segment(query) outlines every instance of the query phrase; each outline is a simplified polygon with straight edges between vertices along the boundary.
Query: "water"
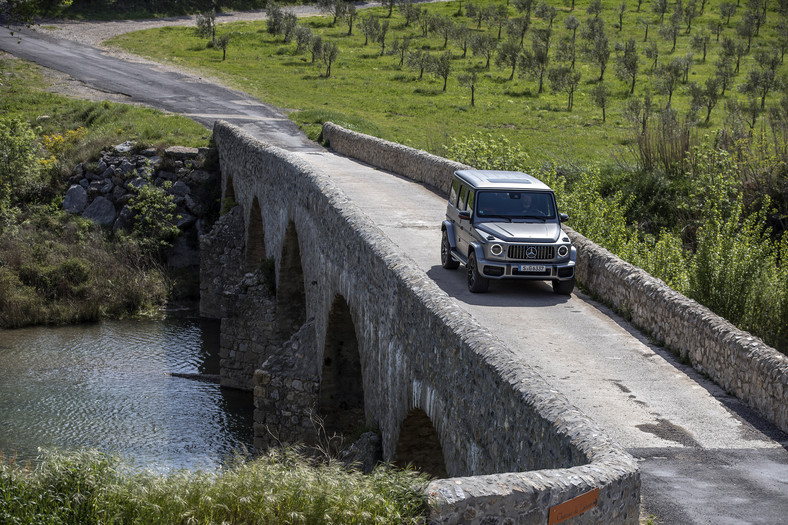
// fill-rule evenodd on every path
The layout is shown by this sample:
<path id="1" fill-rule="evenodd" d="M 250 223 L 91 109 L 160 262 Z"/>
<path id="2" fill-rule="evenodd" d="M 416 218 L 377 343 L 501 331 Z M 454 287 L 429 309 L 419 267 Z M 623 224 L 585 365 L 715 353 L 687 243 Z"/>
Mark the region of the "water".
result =
<path id="1" fill-rule="evenodd" d="M 172 376 L 171 373 L 195 373 L 218 374 L 218 322 L 194 319 L 171 319 L 162 321 L 117 321 L 65 327 L 0 330 L 0 450 L 7 456 L 16 453 L 18 461 L 33 460 L 39 455 L 39 447 L 66 450 L 93 448 L 125 457 L 136 465 L 160 471 L 184 468 L 193 470 L 215 468 L 236 450 L 252 450 L 253 432 L 252 393 L 222 389 L 216 384 Z"/>

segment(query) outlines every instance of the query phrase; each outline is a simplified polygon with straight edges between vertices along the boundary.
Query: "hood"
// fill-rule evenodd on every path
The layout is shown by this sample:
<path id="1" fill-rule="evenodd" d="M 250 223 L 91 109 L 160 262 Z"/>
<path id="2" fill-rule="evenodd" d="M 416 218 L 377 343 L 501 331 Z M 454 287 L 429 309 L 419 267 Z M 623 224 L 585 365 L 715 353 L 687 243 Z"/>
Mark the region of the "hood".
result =
<path id="1" fill-rule="evenodd" d="M 556 242 L 563 233 L 559 224 L 555 222 L 538 223 L 518 222 L 509 223 L 507 222 L 486 222 L 475 225 L 476 229 L 484 233 L 484 235 L 490 234 L 503 241 L 508 242 Z"/>

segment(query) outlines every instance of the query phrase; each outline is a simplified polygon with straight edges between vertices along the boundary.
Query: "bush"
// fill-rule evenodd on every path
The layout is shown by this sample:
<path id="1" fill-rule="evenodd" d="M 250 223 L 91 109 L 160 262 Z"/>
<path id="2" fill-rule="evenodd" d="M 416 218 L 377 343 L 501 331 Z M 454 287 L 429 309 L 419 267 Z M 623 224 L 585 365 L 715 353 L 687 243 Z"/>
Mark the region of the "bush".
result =
<path id="1" fill-rule="evenodd" d="M 151 253 L 159 253 L 163 249 L 170 245 L 180 232 L 178 228 L 174 223 L 176 219 L 175 212 L 177 208 L 174 195 L 170 194 L 166 191 L 172 185 L 169 181 L 164 183 L 163 187 L 157 187 L 149 182 L 136 189 L 136 195 L 130 200 L 129 205 L 134 214 L 133 227 L 133 236 L 144 250 Z"/>
<path id="2" fill-rule="evenodd" d="M 25 221 L 0 235 L 0 327 L 9 328 L 40 324 L 57 324 L 92 321 L 107 317 L 121 317 L 155 307 L 167 298 L 168 284 L 164 272 L 153 258 L 145 252 L 135 240 L 127 239 L 108 242 L 101 228 L 89 222 L 48 206 L 32 206 L 21 216 Z"/>

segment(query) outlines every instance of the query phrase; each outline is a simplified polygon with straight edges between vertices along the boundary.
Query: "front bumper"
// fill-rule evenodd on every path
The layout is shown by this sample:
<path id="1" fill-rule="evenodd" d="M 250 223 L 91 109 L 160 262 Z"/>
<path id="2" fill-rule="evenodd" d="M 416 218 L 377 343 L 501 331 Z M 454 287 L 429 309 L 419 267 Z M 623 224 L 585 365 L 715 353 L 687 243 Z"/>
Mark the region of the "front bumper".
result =
<path id="1" fill-rule="evenodd" d="M 568 260 L 559 262 L 525 261 L 504 262 L 485 259 L 477 259 L 479 271 L 484 277 L 492 279 L 515 279 L 538 280 L 568 280 L 573 278 L 575 274 L 575 260 Z"/>

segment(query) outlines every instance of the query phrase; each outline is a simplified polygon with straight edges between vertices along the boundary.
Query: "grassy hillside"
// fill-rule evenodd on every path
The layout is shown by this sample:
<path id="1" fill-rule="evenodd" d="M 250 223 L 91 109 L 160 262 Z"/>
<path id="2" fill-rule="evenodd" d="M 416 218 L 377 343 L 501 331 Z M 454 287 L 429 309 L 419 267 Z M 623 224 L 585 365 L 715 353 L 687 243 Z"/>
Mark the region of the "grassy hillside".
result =
<path id="1" fill-rule="evenodd" d="M 309 50 L 298 51 L 296 39 L 285 43 L 285 35 L 268 33 L 265 22 L 219 24 L 216 37 L 229 36 L 225 61 L 222 52 L 197 35 L 193 28 L 161 28 L 112 38 L 110 43 L 149 57 L 201 69 L 278 106 L 304 111 L 292 118 L 306 125 L 329 118 L 380 137 L 440 153 L 453 137 L 463 138 L 481 130 L 524 144 L 533 159 L 573 165 L 610 161 L 613 155 L 628 158 L 622 146 L 632 142 L 632 126 L 625 113 L 627 102 L 651 92 L 654 109 L 667 106 L 667 95 L 660 94 L 653 61 L 644 55 L 647 22 L 649 41 L 657 45 L 660 66 L 692 53 L 691 38 L 703 33 L 710 35 L 705 59 L 695 50 L 686 81 L 680 81 L 672 97 L 672 106 L 683 116 L 690 108 L 690 81 L 701 85 L 714 74 L 724 36 L 739 39 L 736 27 L 745 18 L 746 6 L 741 4 L 728 24 L 723 23 L 719 42 L 708 26 L 720 20 L 720 0 L 710 0 L 686 32 L 686 19 L 682 22 L 674 51 L 672 40 L 659 36 L 659 15 L 652 11 L 654 0 L 625 6 L 622 29 L 617 28 L 619 1 L 605 0 L 600 14 L 610 53 L 604 78 L 609 94 L 606 122 L 602 122 L 602 110 L 594 103 L 593 90 L 599 84 L 600 67 L 580 50 L 587 42 L 581 35 L 593 15 L 586 14 L 590 2 L 580 0 L 572 11 L 566 2 L 550 2 L 556 10 L 551 39 L 548 69 L 569 65 L 557 53 L 561 40 L 571 34 L 564 24 L 571 15 L 581 23 L 576 36 L 577 58 L 575 68 L 581 75 L 571 112 L 566 91 L 553 92 L 546 73 L 544 77 L 544 92 L 539 95 L 537 78 L 517 64 L 512 81 L 510 66 L 496 65 L 496 57 L 512 34 L 503 26 L 498 50 L 486 69 L 486 57 L 463 51 L 460 41 L 450 37 L 446 48 L 440 31 L 423 33 L 418 21 L 408 23 L 399 8 L 388 18 L 386 8 L 365 10 L 355 21 L 351 37 L 345 21 L 325 17 L 304 19 L 299 22 L 324 40 L 337 43 L 339 54 L 327 78 L 325 64 L 318 59 L 314 64 Z M 753 37 L 750 52 L 741 58 L 740 71 L 712 113 L 709 125 L 700 127 L 701 134 L 721 127 L 726 114 L 725 100 L 745 100 L 737 88 L 754 65 L 757 51 L 778 47 L 776 27 L 782 18 L 771 4 L 758 36 Z M 488 35 L 497 39 L 498 23 L 468 18 L 469 3 L 449 2 L 417 6 L 468 30 L 469 37 Z M 391 52 L 409 36 L 409 52 L 424 51 L 436 56 L 448 51 L 452 57 L 446 91 L 441 78 L 400 65 L 401 54 Z M 638 66 L 634 94 L 629 95 L 631 81 L 616 78 L 617 46 L 631 39 L 636 46 Z M 368 40 L 362 32 L 362 18 L 376 14 L 381 24 L 389 23 L 384 54 L 382 43 Z M 537 16 L 538 6 L 534 1 L 523 48 L 531 51 L 533 35 L 551 24 Z M 476 3 L 478 9 L 499 5 L 505 8 L 509 21 L 525 15 L 512 5 L 484 1 Z M 458 81 L 459 74 L 476 72 L 475 105 L 471 107 L 471 90 Z M 770 95 L 766 100 L 773 104 L 780 95 Z M 671 3 L 664 24 L 677 4 Z"/>
<path id="2" fill-rule="evenodd" d="M 35 324 L 59 324 L 130 315 L 153 308 L 166 301 L 170 281 L 154 254 L 148 253 L 134 236 L 115 236 L 89 221 L 62 212 L 62 200 L 71 171 L 77 163 L 95 161 L 101 150 L 128 140 L 147 146 L 182 145 L 195 146 L 208 144 L 209 132 L 191 120 L 135 106 L 72 99 L 48 92 L 48 82 L 36 66 L 0 54 L 0 150 L 3 154 L 0 164 L 0 329 Z"/>

